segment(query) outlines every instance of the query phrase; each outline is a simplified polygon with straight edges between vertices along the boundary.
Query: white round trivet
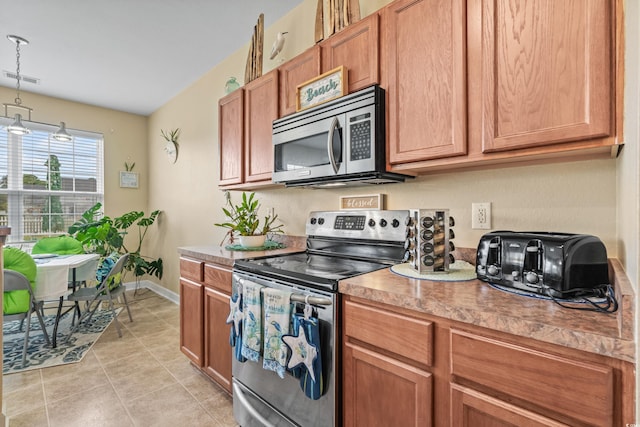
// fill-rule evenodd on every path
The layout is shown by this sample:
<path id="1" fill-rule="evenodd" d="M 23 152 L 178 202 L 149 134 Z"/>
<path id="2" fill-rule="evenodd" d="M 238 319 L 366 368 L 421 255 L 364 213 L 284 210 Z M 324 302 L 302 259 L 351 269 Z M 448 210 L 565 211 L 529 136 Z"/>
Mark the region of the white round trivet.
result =
<path id="1" fill-rule="evenodd" d="M 477 278 L 474 265 L 471 264 L 465 261 L 458 260 L 449 266 L 449 272 L 445 273 L 445 272 L 421 274 L 408 263 L 399 264 L 391 266 L 390 269 L 393 273 L 403 276 L 424 280 L 439 281 L 469 281 Z"/>

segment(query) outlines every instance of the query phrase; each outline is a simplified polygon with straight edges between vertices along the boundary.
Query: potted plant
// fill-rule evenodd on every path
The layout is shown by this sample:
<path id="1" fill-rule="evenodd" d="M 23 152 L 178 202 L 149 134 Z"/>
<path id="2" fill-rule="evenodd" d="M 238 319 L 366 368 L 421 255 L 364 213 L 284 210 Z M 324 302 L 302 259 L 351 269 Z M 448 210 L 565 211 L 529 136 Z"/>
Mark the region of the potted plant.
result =
<path id="1" fill-rule="evenodd" d="M 163 272 L 163 258 L 154 259 L 141 254 L 142 245 L 149 228 L 160 214 L 160 210 L 153 211 L 147 218 L 143 211 L 132 211 L 114 218 L 107 217 L 101 212 L 102 204 L 97 202 L 93 207 L 84 212 L 81 219 L 69 227 L 68 233 L 81 242 L 87 251 L 97 253 L 104 259 L 115 255 L 120 256 L 126 253 L 131 254 L 124 269 L 135 274 L 136 284 L 140 281 L 141 276 L 146 274 L 162 280 Z M 137 244 L 135 248 L 128 248 L 125 244 L 125 237 L 133 225 L 137 226 Z"/>
<path id="2" fill-rule="evenodd" d="M 268 214 L 261 219 L 259 215 L 260 203 L 255 197 L 255 193 L 251 192 L 248 196 L 244 191 L 242 194 L 242 201 L 238 204 L 233 204 L 229 190 L 225 194 L 227 207 L 223 207 L 222 209 L 228 221 L 221 223 L 215 223 L 214 225 L 228 229 L 225 239 L 228 237 L 231 243 L 233 243 L 235 235 L 237 235 L 240 245 L 247 248 L 262 247 L 265 243 L 266 237 L 268 233 L 282 233 L 283 224 L 275 224 L 278 218 L 277 214 Z"/>

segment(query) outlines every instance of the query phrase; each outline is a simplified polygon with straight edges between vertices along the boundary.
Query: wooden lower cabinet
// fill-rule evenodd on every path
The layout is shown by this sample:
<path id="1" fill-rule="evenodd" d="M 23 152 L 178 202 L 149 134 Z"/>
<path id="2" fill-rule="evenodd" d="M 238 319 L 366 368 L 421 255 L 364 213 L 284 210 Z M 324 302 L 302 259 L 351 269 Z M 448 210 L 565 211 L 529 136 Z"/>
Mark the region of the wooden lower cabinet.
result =
<path id="1" fill-rule="evenodd" d="M 231 359 L 232 355 L 229 343 L 229 325 L 225 324 L 229 311 L 229 303 L 230 297 L 212 288 L 206 287 L 204 292 L 205 350 L 205 361 L 204 366 L 205 372 L 219 384 L 229 393 L 231 393 Z"/>
<path id="2" fill-rule="evenodd" d="M 432 426 L 432 381 L 431 374 L 407 364 L 367 349 L 348 344 L 344 347 L 343 362 L 343 380 L 344 426 Z"/>
<path id="3" fill-rule="evenodd" d="M 232 352 L 229 342 L 230 327 L 226 322 L 229 312 L 229 303 L 231 291 L 232 270 L 229 268 L 183 257 L 180 261 L 181 268 L 180 291 L 180 342 L 181 350 L 200 369 L 229 393 L 231 393 L 231 364 Z"/>
<path id="4" fill-rule="evenodd" d="M 197 367 L 203 367 L 203 290 L 204 286 L 200 283 L 182 278 L 180 280 L 180 346 L 181 350 Z"/>
<path id="5" fill-rule="evenodd" d="M 635 364 L 615 359 L 433 316 L 407 309 L 345 295 L 342 305 L 343 357 L 343 418 L 345 426 L 447 426 L 462 427 L 565 426 L 612 427 L 635 423 Z M 396 331 L 393 337 L 388 331 Z"/>

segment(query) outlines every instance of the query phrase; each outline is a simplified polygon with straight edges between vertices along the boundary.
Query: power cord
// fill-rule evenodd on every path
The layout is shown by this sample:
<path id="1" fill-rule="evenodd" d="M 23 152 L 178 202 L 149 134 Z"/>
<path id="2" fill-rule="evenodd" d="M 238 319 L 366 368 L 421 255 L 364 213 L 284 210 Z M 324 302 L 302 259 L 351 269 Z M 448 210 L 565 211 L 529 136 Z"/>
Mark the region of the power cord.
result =
<path id="1" fill-rule="evenodd" d="M 554 290 L 555 292 L 563 294 L 570 293 L 579 293 L 573 296 L 577 303 L 587 303 L 590 307 L 582 307 L 566 305 L 566 301 L 562 301 L 553 295 L 549 286 L 542 284 L 545 295 L 552 299 L 555 303 L 564 308 L 586 311 L 592 311 L 610 314 L 618 311 L 618 303 L 611 284 L 602 285 L 596 288 L 575 288 L 569 291 L 560 291 Z M 604 298 L 604 302 L 595 302 L 588 298 Z M 579 292 L 584 292 L 585 294 L 580 295 Z"/>

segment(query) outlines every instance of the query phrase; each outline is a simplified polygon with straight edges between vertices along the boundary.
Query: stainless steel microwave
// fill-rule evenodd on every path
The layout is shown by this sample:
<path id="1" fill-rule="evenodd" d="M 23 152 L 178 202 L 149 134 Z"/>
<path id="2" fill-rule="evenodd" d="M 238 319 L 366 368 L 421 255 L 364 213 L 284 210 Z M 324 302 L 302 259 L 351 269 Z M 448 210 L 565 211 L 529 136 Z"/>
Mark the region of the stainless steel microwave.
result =
<path id="1" fill-rule="evenodd" d="M 274 183 L 284 183 L 288 186 L 307 186 L 324 187 L 343 185 L 378 184 L 404 181 L 408 176 L 386 171 L 384 91 L 377 84 L 310 109 L 273 121 L 274 168 L 272 178 Z"/>

